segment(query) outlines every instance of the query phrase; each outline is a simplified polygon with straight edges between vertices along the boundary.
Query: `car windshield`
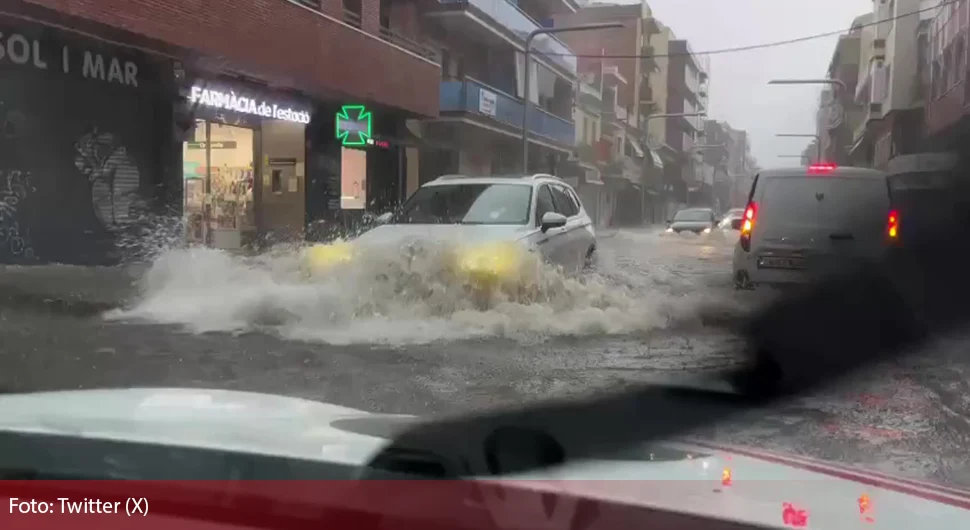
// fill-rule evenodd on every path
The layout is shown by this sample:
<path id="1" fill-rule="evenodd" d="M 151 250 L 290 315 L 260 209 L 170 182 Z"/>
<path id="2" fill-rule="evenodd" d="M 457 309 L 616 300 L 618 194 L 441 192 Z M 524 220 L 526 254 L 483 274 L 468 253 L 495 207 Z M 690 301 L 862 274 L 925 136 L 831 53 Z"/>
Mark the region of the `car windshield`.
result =
<path id="1" fill-rule="evenodd" d="M 880 271 L 888 301 L 920 326 L 970 309 L 970 257 L 958 251 L 970 238 L 970 204 L 952 190 L 970 186 L 970 170 L 950 171 L 970 145 L 970 0 L 608 0 L 18 0 L 2 3 L 0 22 L 0 395 L 55 390 L 65 407 L 58 417 L 0 403 L 0 442 L 6 429 L 182 444 L 201 443 L 318 459 L 364 459 L 372 447 L 331 427 L 344 408 L 382 415 L 349 424 L 384 437 L 383 415 L 458 416 L 485 409 L 573 398 L 736 368 L 750 350 L 746 324 L 764 307 L 847 262 L 872 268 L 910 258 L 920 235 L 951 238 L 954 249 L 930 253 L 953 275 L 959 300 L 922 309 L 924 287 L 942 276 L 930 267 Z M 763 414 L 711 416 L 705 443 L 749 446 L 970 488 L 970 345 L 968 340 L 944 358 L 877 367 L 825 394 L 798 395 L 793 404 Z M 740 487 L 713 496 L 665 495 L 682 508 L 737 515 Z M 664 462 L 629 473 L 645 479 L 696 477 L 701 468 Z M 467 469 L 460 458 L 427 459 L 407 452 L 400 467 Z M 125 452 L 87 460 L 127 477 Z M 468 459 L 476 477 L 494 455 L 482 444 Z M 608 435 L 610 416 L 599 425 L 573 425 L 591 436 Z M 858 328 L 903 333 L 875 316 Z M 839 344 L 833 321 L 810 330 Z M 763 462 L 751 472 L 765 479 L 783 475 Z M 644 409 L 641 425 L 675 413 Z M 250 467 L 229 462 L 223 467 L 251 479 Z M 128 393 L 135 388 L 185 390 L 190 396 L 167 392 Z M 879 332 L 853 345 L 885 344 Z M 282 460 L 261 470 L 301 469 Z M 296 399 L 326 402 L 322 414 Z M 811 489 L 792 472 L 788 488 Z M 899 530 L 919 527 L 886 514 Z M 799 327 L 764 327 L 787 337 Z M 813 366 L 825 349 L 800 357 Z M 18 466 L 7 477 L 35 476 Z M 88 476 L 70 468 L 63 477 Z"/>
<path id="2" fill-rule="evenodd" d="M 674 220 L 676 222 L 681 221 L 690 222 L 711 221 L 712 215 L 709 210 L 681 210 L 675 215 Z"/>
<path id="3" fill-rule="evenodd" d="M 465 183 L 425 186 L 417 191 L 392 218 L 391 223 L 396 224 L 466 224 L 525 225 L 529 219 L 532 194 L 532 186 L 523 184 Z"/>

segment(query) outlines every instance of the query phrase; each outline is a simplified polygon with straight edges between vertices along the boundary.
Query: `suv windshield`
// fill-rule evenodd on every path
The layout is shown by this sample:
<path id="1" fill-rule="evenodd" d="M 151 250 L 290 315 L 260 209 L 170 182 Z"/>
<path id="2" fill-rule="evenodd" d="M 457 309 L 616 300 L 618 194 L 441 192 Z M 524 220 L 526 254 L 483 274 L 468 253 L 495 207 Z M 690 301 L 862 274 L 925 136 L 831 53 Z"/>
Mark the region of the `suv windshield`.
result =
<path id="1" fill-rule="evenodd" d="M 684 210 L 677 212 L 673 221 L 694 221 L 698 222 L 711 221 L 712 213 L 708 210 Z"/>
<path id="2" fill-rule="evenodd" d="M 532 186 L 517 184 L 450 184 L 427 186 L 419 189 L 394 216 L 391 222 L 397 224 L 479 224 L 524 225 L 529 221 L 532 193 Z"/>

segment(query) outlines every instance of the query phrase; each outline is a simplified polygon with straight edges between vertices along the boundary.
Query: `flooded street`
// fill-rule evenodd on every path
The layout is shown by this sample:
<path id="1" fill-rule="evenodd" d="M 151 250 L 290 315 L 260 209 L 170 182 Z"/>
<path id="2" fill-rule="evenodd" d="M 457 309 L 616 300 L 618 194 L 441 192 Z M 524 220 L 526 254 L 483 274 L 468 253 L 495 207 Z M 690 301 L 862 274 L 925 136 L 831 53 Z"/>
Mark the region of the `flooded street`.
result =
<path id="1" fill-rule="evenodd" d="M 212 252 L 171 251 L 145 273 L 143 294 L 123 308 L 93 315 L 28 308 L 1 308 L 0 385 L 5 391 L 131 386 L 207 387 L 301 396 L 371 411 L 425 415 L 458 412 L 615 389 L 637 382 L 661 382 L 727 368 L 740 361 L 744 342 L 713 322 L 709 315 L 738 320 L 765 298 L 765 292 L 735 292 L 730 280 L 731 235 L 682 236 L 653 231 L 625 231 L 602 235 L 596 272 L 577 280 L 550 270 L 542 281 L 546 296 L 533 304 L 506 300 L 486 309 L 465 306 L 447 290 L 422 300 L 372 289 L 361 270 L 308 284 L 296 278 L 292 257 L 280 256 L 251 261 Z M 970 436 L 970 389 L 966 384 L 970 363 L 961 353 L 963 341 L 953 339 L 917 356 L 872 369 L 860 378 L 749 418 L 737 418 L 694 434 L 714 441 L 820 458 L 888 472 L 970 486 L 970 464 L 963 448 Z"/>

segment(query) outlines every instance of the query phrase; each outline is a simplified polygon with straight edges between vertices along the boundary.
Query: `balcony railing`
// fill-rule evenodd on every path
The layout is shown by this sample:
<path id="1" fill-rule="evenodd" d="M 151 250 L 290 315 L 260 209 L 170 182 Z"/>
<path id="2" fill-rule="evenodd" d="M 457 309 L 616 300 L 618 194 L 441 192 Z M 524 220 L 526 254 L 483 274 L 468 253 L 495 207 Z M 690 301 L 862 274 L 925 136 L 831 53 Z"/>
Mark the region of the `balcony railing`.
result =
<path id="1" fill-rule="evenodd" d="M 438 0 L 441 7 L 450 10 L 473 10 L 487 17 L 500 27 L 515 35 L 524 43 L 529 33 L 541 27 L 537 22 L 507 0 Z M 533 39 L 532 47 L 534 51 L 547 55 L 549 60 L 574 75 L 577 71 L 577 60 L 572 51 L 561 41 L 553 35 L 540 35 Z"/>
<path id="2" fill-rule="evenodd" d="M 430 45 L 419 42 L 404 36 L 388 28 L 380 27 L 380 37 L 387 42 L 389 42 L 430 60 L 440 63 L 441 57 L 439 50 Z"/>
<path id="3" fill-rule="evenodd" d="M 520 130 L 523 110 L 522 101 L 485 84 L 474 80 L 465 81 L 443 81 L 440 86 L 439 96 L 440 104 L 439 112 L 463 112 L 489 118 Z M 551 114 L 533 105 L 530 109 L 528 127 L 530 132 L 567 145 L 573 145 L 575 141 L 575 127 L 572 121 Z M 488 95 L 494 95 L 494 107 L 490 106 L 488 97 L 483 97 L 483 90 Z"/>
<path id="4" fill-rule="evenodd" d="M 928 134 L 934 134 L 944 130 L 958 122 L 964 116 L 964 81 L 962 81 L 952 86 L 939 97 L 930 102 L 926 106 L 925 117 Z"/>

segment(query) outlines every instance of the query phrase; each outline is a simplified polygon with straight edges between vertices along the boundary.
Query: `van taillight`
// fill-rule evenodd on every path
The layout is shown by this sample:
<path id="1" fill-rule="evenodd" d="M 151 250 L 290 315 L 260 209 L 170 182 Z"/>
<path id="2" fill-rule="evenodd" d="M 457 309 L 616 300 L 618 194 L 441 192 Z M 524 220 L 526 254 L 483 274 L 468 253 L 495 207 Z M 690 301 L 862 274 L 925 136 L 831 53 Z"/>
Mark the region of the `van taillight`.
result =
<path id="1" fill-rule="evenodd" d="M 889 212 L 887 226 L 887 234 L 890 239 L 895 239 L 898 237 L 899 219 L 898 213 L 895 209 Z"/>
<path id="2" fill-rule="evenodd" d="M 741 246 L 744 251 L 749 251 L 750 249 L 751 236 L 756 219 L 757 209 L 757 203 L 751 201 L 747 206 L 744 213 L 740 236 L 740 242 Z"/>

